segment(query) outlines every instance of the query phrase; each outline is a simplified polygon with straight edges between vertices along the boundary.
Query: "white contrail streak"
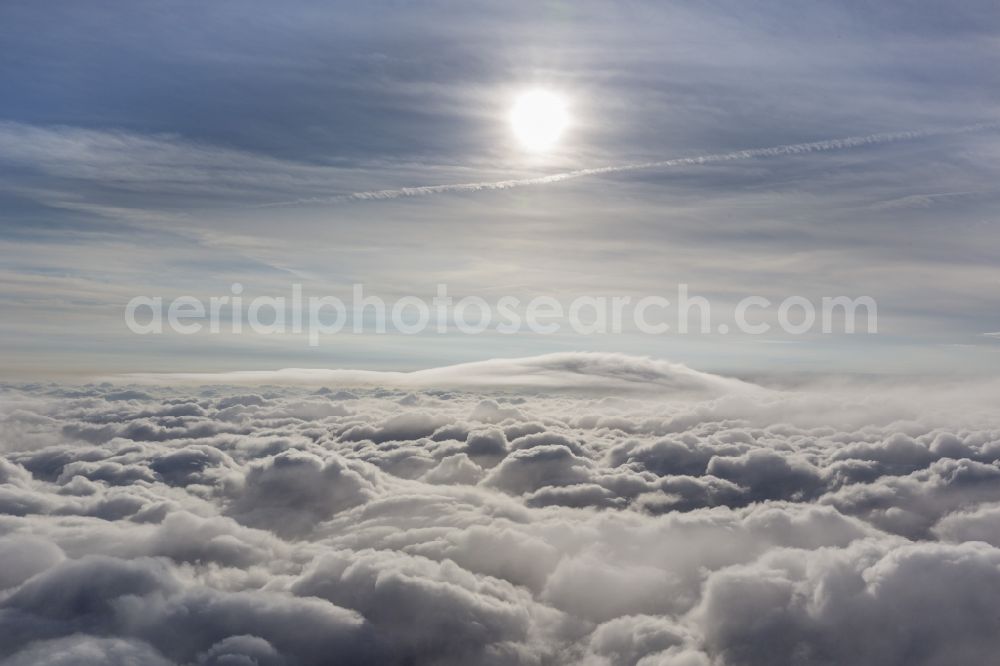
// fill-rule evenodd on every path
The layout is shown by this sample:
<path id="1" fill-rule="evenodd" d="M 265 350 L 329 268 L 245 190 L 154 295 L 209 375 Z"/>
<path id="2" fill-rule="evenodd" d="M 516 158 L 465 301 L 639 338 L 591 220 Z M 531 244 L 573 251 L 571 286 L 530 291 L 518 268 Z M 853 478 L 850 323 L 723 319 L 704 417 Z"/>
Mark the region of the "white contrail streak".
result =
<path id="1" fill-rule="evenodd" d="M 436 194 L 498 190 L 549 184 L 583 177 L 643 170 L 699 165 L 742 160 L 831 151 L 945 135 L 959 134 L 997 127 L 997 121 L 943 129 L 890 132 L 760 148 L 656 161 L 580 169 L 536 177 L 495 181 L 474 182 L 431 185 L 364 191 L 331 196 L 306 198 L 283 202 L 264 204 L 258 207 L 271 207 L 373 200 L 386 200 L 407 197 L 416 197 Z"/>

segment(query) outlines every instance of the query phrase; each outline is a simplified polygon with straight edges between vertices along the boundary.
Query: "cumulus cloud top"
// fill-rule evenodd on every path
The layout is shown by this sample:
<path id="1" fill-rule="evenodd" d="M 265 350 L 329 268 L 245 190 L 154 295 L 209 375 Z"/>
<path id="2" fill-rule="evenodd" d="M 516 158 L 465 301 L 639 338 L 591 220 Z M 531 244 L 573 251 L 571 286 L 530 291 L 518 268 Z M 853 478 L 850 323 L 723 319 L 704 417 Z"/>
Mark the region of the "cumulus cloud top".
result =
<path id="1" fill-rule="evenodd" d="M 242 371 L 218 373 L 138 373 L 110 378 L 142 384 L 264 384 L 287 385 L 334 385 L 345 387 L 444 388 L 489 388 L 618 391 L 673 391 L 679 393 L 716 393 L 753 391 L 755 386 L 734 379 L 697 371 L 679 363 L 614 353 L 584 352 L 563 352 L 523 358 L 487 360 L 409 372 L 372 371 L 368 370 L 287 368 L 275 371 Z"/>
<path id="2" fill-rule="evenodd" d="M 859 392 L 700 390 L 744 386 L 665 363 L 622 357 L 562 355 L 446 369 L 425 375 L 367 375 L 364 382 L 328 381 L 319 386 L 29 385 L 4 387 L 0 404 L 0 664 L 478 664 L 699 665 L 987 663 L 998 648 L 1000 571 L 1000 422 L 977 411 L 929 410 L 908 396 L 878 401 Z M 589 391 L 565 392 L 573 376 Z"/>

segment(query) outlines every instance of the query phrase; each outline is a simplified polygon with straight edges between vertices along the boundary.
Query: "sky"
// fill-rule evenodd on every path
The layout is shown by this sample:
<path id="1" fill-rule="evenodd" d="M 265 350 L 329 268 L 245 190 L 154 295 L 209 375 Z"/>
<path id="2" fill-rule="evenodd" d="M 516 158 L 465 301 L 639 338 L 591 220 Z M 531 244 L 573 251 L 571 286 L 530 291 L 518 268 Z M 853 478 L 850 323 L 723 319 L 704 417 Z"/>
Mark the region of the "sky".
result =
<path id="1" fill-rule="evenodd" d="M 408 370 L 495 358 L 573 351 L 623 352 L 662 358 L 737 376 L 798 373 L 930 374 L 995 372 L 1000 328 L 997 220 L 1000 80 L 996 38 L 1000 15 L 992 3 L 771 2 L 281 3 L 222 1 L 209 3 L 5 2 L 0 9 L 0 303 L 0 340 L 6 377 L 79 376 L 124 372 L 271 370 L 285 367 Z M 681 282 L 724 313 L 743 297 L 871 296 L 878 304 L 878 335 L 578 335 L 344 334 L 312 347 L 295 335 L 134 335 L 123 323 L 125 304 L 135 296 L 226 295 L 236 281 L 251 295 L 286 295 L 294 282 L 311 294 L 347 295 L 353 283 L 385 298 L 430 297 L 442 282 L 457 296 L 673 295 Z M 518 94 L 538 87 L 565 98 L 571 122 L 551 151 L 533 155 L 517 145 L 507 117 Z M 686 158 L 911 130 L 915 135 L 856 146 L 695 163 Z M 596 173 L 502 189 L 446 186 L 536 179 L 554 174 L 675 160 L 680 163 Z M 352 197 L 348 195 L 426 186 L 421 196 Z"/>

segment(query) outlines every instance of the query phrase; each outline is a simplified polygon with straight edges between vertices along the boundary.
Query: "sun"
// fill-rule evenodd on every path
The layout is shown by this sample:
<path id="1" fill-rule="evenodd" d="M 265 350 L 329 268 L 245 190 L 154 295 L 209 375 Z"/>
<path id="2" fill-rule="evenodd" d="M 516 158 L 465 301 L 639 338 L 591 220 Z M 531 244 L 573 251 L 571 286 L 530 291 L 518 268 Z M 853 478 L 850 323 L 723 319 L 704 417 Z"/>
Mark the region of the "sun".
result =
<path id="1" fill-rule="evenodd" d="M 525 149 L 532 152 L 542 152 L 550 149 L 558 140 L 569 123 L 566 100 L 559 95 L 546 90 L 537 89 L 522 93 L 516 100 L 510 112 L 510 122 L 515 136 Z"/>

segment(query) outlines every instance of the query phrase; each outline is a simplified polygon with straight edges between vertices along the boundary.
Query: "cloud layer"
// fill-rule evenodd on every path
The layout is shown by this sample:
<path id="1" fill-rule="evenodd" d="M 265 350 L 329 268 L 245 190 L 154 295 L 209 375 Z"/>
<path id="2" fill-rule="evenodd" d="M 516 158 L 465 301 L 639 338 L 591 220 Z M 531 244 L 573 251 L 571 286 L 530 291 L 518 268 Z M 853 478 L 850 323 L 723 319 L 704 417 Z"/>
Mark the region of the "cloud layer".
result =
<path id="1" fill-rule="evenodd" d="M 665 394 L 652 373 L 647 394 L 554 390 L 548 386 L 479 388 L 300 386 L 9 386 L 3 391 L 0 475 L 0 664 L 472 664 L 917 664 L 986 663 L 997 647 L 1000 550 L 1000 429 L 990 413 L 956 408 L 955 392 L 939 415 L 902 393 L 896 401 L 883 390 L 720 391 L 699 397 Z M 577 358 L 579 376 L 602 378 L 608 366 L 652 363 L 614 356 Z M 552 365 L 552 358 L 495 365 L 501 376 Z"/>

